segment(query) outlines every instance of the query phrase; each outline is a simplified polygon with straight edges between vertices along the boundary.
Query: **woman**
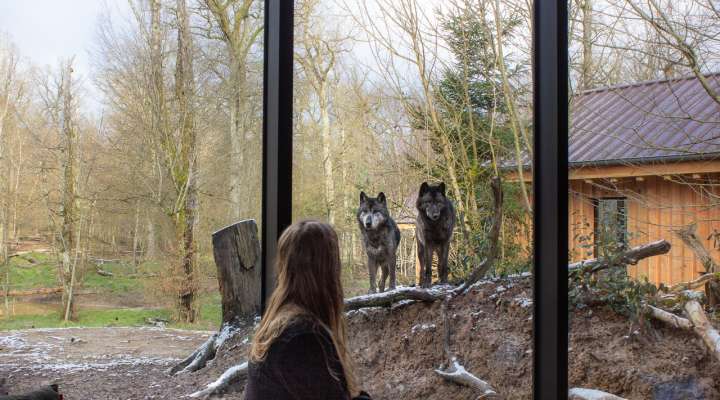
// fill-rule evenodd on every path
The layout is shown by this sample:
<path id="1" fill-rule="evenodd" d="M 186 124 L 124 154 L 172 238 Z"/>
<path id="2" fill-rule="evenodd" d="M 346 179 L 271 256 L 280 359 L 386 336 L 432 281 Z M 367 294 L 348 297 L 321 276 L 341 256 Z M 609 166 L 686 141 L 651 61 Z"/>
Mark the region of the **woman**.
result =
<path id="1" fill-rule="evenodd" d="M 329 225 L 315 221 L 301 221 L 287 228 L 279 239 L 277 257 L 278 282 L 265 313 L 253 339 L 245 395 L 245 400 L 299 400 L 320 399 L 335 400 L 370 399 L 365 392 L 359 392 L 347 345 L 346 328 L 343 310 L 343 292 L 340 276 L 341 267 L 337 235 Z"/>

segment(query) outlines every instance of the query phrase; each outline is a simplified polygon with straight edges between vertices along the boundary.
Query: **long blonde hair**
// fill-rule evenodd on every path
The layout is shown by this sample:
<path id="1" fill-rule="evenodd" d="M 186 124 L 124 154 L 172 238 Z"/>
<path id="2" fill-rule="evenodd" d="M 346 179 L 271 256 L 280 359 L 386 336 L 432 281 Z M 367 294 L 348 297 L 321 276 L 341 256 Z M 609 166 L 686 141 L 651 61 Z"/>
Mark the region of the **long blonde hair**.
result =
<path id="1" fill-rule="evenodd" d="M 294 223 L 284 231 L 279 240 L 276 261 L 276 269 L 278 273 L 277 285 L 270 299 L 264 315 L 254 336 L 249 358 L 253 362 L 261 362 L 265 357 L 271 345 L 291 323 L 305 317 L 310 317 L 327 330 L 333 342 L 341 364 L 349 393 L 354 396 L 358 391 L 354 369 L 350 359 L 347 342 L 342 283 L 340 277 L 341 265 L 337 234 L 330 225 L 316 221 L 307 220 Z M 338 377 L 331 370 L 331 375 Z"/>

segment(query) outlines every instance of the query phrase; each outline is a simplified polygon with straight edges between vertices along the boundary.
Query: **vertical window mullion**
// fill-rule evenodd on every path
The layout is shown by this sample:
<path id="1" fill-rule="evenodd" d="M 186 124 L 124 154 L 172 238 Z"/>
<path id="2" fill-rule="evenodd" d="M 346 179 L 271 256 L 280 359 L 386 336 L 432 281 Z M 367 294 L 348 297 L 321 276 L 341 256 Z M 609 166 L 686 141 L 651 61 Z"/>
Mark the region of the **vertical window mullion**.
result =
<path id="1" fill-rule="evenodd" d="M 266 301 L 271 295 L 275 284 L 276 274 L 274 263 L 277 246 L 277 240 L 282 232 L 291 222 L 292 200 L 292 110 L 293 88 L 293 56 L 294 2 L 282 0 L 265 0 L 264 7 L 265 14 L 264 31 L 263 136 L 263 187 L 261 232 L 262 242 L 262 310 L 265 310 Z"/>
<path id="2" fill-rule="evenodd" d="M 533 184 L 534 200 L 534 353 L 533 391 L 535 399 L 556 399 L 567 398 L 568 302 L 567 298 L 568 224 L 567 140 L 568 124 L 568 73 L 567 0 L 534 0 L 533 46 L 534 136 Z"/>

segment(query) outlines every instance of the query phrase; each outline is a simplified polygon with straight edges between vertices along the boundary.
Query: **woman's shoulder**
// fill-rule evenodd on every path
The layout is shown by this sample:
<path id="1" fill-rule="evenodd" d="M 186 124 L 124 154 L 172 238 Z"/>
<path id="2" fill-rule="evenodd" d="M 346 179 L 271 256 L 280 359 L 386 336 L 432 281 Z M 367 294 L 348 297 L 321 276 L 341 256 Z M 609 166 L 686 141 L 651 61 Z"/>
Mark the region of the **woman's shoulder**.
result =
<path id="1" fill-rule="evenodd" d="M 327 340 L 331 340 L 326 328 L 316 319 L 310 316 L 302 315 L 289 322 L 278 338 L 278 340 L 285 343 L 297 340 L 301 340 L 309 336 L 313 336 Z"/>

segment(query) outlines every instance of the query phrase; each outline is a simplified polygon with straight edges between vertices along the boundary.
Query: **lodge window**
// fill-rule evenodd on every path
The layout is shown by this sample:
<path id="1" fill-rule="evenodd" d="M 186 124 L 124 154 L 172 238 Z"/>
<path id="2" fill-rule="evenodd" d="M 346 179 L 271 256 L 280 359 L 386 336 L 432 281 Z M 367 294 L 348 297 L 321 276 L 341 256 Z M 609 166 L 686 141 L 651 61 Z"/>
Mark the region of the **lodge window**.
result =
<path id="1" fill-rule="evenodd" d="M 594 210 L 594 254 L 596 258 L 607 256 L 615 253 L 626 248 L 628 243 L 627 225 L 626 198 L 598 198 L 593 200 Z"/>

